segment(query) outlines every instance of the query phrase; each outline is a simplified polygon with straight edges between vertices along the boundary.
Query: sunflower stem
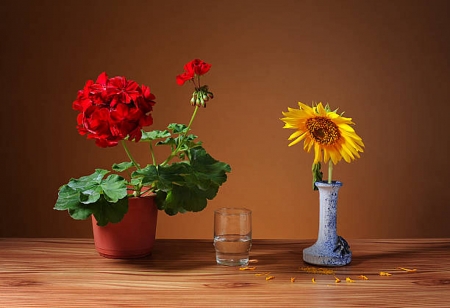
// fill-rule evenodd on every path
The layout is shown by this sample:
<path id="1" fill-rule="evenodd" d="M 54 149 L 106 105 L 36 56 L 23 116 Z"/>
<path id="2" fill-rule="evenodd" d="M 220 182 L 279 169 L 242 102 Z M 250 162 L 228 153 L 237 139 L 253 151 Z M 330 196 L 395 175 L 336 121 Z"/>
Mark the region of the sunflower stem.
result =
<path id="1" fill-rule="evenodd" d="M 331 158 L 329 161 L 328 168 L 328 183 L 330 184 L 332 183 L 332 179 L 333 165 Z"/>

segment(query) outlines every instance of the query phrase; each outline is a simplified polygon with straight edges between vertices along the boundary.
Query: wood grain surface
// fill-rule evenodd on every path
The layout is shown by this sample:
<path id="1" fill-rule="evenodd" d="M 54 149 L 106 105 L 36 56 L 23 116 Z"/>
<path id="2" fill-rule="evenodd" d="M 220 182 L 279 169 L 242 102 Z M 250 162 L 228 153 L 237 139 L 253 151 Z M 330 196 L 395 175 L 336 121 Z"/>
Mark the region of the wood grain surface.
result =
<path id="1" fill-rule="evenodd" d="M 368 240 L 349 240 L 354 255 L 352 263 L 344 267 L 334 268 L 321 268 L 307 265 L 302 260 L 302 251 L 314 241 L 274 240 L 254 240 L 250 256 L 252 262 L 247 269 L 216 265 L 212 241 L 200 240 L 157 240 L 152 257 L 136 260 L 116 260 L 100 257 L 94 249 L 93 241 L 89 239 L 22 239 L 6 238 L 0 240 L 0 307 L 450 307 L 450 239 Z M 391 276 L 381 276 L 380 272 L 386 273 Z"/>

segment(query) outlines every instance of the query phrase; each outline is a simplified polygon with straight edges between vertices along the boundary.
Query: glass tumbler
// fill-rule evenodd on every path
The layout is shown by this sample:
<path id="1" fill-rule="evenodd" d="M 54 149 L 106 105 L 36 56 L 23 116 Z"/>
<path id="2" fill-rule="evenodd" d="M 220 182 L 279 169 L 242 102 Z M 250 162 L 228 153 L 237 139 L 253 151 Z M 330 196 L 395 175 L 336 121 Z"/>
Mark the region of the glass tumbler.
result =
<path id="1" fill-rule="evenodd" d="M 214 245 L 216 253 L 216 261 L 218 264 L 230 266 L 240 266 L 247 265 L 249 261 L 249 254 L 252 244 L 252 211 L 244 208 L 221 208 L 214 211 Z"/>

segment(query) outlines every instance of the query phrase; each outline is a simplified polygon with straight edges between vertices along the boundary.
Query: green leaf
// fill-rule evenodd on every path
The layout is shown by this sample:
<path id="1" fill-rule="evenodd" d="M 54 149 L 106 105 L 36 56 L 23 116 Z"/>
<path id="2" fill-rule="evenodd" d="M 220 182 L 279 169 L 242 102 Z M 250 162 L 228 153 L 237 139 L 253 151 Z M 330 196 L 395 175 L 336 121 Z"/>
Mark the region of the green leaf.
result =
<path id="1" fill-rule="evenodd" d="M 111 175 L 110 175 L 102 182 L 101 186 L 101 190 L 102 188 L 106 200 L 110 202 L 117 202 L 118 200 L 123 198 L 127 196 L 127 187 L 125 179 L 115 174 Z"/>
<path id="2" fill-rule="evenodd" d="M 105 175 L 110 172 L 108 170 L 100 169 L 96 169 L 94 173 L 88 176 L 84 176 L 79 178 L 80 179 L 71 179 L 67 185 L 73 189 L 79 189 L 86 190 L 100 183 Z"/>
<path id="3" fill-rule="evenodd" d="M 164 209 L 168 215 L 173 215 L 179 212 L 183 212 L 188 211 L 197 212 L 203 210 L 207 205 L 207 199 L 203 191 L 195 187 L 179 186 L 174 186 L 172 191 L 168 192 L 166 199 L 164 201 Z"/>
<path id="4" fill-rule="evenodd" d="M 143 186 L 144 185 L 150 185 L 158 179 L 158 173 L 157 169 L 155 165 L 147 165 L 145 168 L 135 171 L 132 174 L 132 183 L 141 182 Z"/>
<path id="5" fill-rule="evenodd" d="M 176 142 L 174 138 L 170 137 L 163 140 L 159 141 L 154 145 L 170 145 L 174 147 L 176 144 Z"/>
<path id="6" fill-rule="evenodd" d="M 141 187 L 143 186 L 142 182 L 142 178 L 132 178 L 130 182 L 131 185 L 136 187 L 140 186 L 138 187 Z"/>
<path id="7" fill-rule="evenodd" d="M 184 134 L 186 133 L 188 128 L 185 124 L 172 123 L 168 125 L 167 128 L 173 132 L 175 134 Z"/>
<path id="8" fill-rule="evenodd" d="M 158 191 L 156 200 L 159 209 L 164 210 L 167 214 L 172 215 L 189 211 L 197 212 L 203 210 L 207 205 L 207 200 L 211 200 L 217 195 L 219 188 L 227 179 L 226 173 L 231 171 L 230 165 L 218 161 L 213 158 L 200 146 L 189 150 L 190 163 L 186 162 L 175 163 L 170 166 L 159 167 L 158 181 L 155 182 L 157 188 L 163 190 L 164 194 Z"/>
<path id="9" fill-rule="evenodd" d="M 184 185 L 185 182 L 184 175 L 189 172 L 189 166 L 185 163 L 181 162 L 177 162 L 170 165 L 163 166 L 159 166 L 158 171 L 158 177 L 156 185 L 157 189 L 164 190 L 162 191 L 167 191 L 171 189 L 175 186 L 179 186 Z"/>
<path id="10" fill-rule="evenodd" d="M 312 182 L 313 190 L 318 190 L 317 186 L 314 184 L 317 182 L 322 181 L 323 177 L 323 172 L 321 172 L 321 164 L 320 162 L 316 164 L 313 163 L 312 168 Z"/>
<path id="11" fill-rule="evenodd" d="M 96 186 L 92 186 L 92 188 L 85 190 L 80 191 L 80 199 L 81 203 L 86 204 L 94 203 L 99 199 L 102 192 L 102 187 L 97 184 L 94 185 Z"/>
<path id="12" fill-rule="evenodd" d="M 209 181 L 219 186 L 223 184 L 227 179 L 226 173 L 231 171 L 231 167 L 227 164 L 219 161 L 215 159 L 210 155 L 206 151 L 203 147 L 198 147 L 190 150 L 191 165 L 194 170 L 194 174 L 196 175 L 200 182 Z"/>
<path id="13" fill-rule="evenodd" d="M 188 165 L 182 162 L 178 162 L 170 165 L 160 166 L 148 165 L 146 168 L 133 172 L 132 176 L 133 178 L 140 177 L 142 180 L 143 185 L 151 185 L 155 187 L 160 190 L 167 191 L 171 189 L 175 185 L 183 185 L 185 181 L 184 178 L 184 174 L 188 173 Z"/>
<path id="14" fill-rule="evenodd" d="M 91 207 L 87 206 L 82 206 L 82 204 L 79 205 L 81 206 L 75 209 L 70 209 L 68 210 L 69 214 L 73 219 L 80 220 L 84 220 L 88 218 L 93 213 L 93 209 Z"/>
<path id="15" fill-rule="evenodd" d="M 71 188 L 67 185 L 63 185 L 59 190 L 58 194 L 58 198 L 54 207 L 55 210 L 66 210 L 76 208 L 80 203 L 80 192 L 76 190 Z"/>
<path id="16" fill-rule="evenodd" d="M 113 164 L 112 169 L 117 172 L 122 172 L 134 166 L 132 162 L 124 162 L 117 164 Z"/>
<path id="17" fill-rule="evenodd" d="M 70 216 L 75 219 L 79 220 L 86 219 L 92 214 L 97 215 L 103 225 L 109 222 L 118 222 L 123 216 L 126 211 L 127 205 L 127 185 L 125 179 L 115 174 L 103 179 L 104 175 L 108 173 L 108 170 L 97 169 L 94 173 L 88 176 L 84 176 L 78 179 L 71 179 L 68 184 L 61 186 L 58 194 L 58 198 L 54 208 L 58 210 L 68 210 Z"/>
<path id="18" fill-rule="evenodd" d="M 158 130 L 154 130 L 149 132 L 143 131 L 142 130 L 142 134 L 141 141 L 153 141 L 151 140 L 166 138 L 171 136 L 171 134 L 169 131 L 165 130 L 164 131 Z"/>
<path id="19" fill-rule="evenodd" d="M 97 225 L 101 226 L 105 226 L 109 222 L 116 223 L 121 221 L 128 210 L 128 198 L 121 199 L 114 203 L 109 203 L 106 199 L 102 198 L 96 204 L 93 213 L 97 221 Z"/>

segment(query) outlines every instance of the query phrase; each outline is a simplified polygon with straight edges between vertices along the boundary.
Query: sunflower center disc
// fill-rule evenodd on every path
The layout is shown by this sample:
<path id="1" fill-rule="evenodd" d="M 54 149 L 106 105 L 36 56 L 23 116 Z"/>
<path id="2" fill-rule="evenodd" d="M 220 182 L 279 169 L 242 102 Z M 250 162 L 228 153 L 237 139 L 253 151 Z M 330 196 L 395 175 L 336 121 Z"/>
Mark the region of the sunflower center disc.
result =
<path id="1" fill-rule="evenodd" d="M 331 120 L 325 117 L 317 117 L 313 118 L 309 118 L 306 122 L 306 126 L 312 138 L 317 142 L 323 145 L 331 145 L 335 143 L 340 138 L 340 134 L 337 125 Z"/>

